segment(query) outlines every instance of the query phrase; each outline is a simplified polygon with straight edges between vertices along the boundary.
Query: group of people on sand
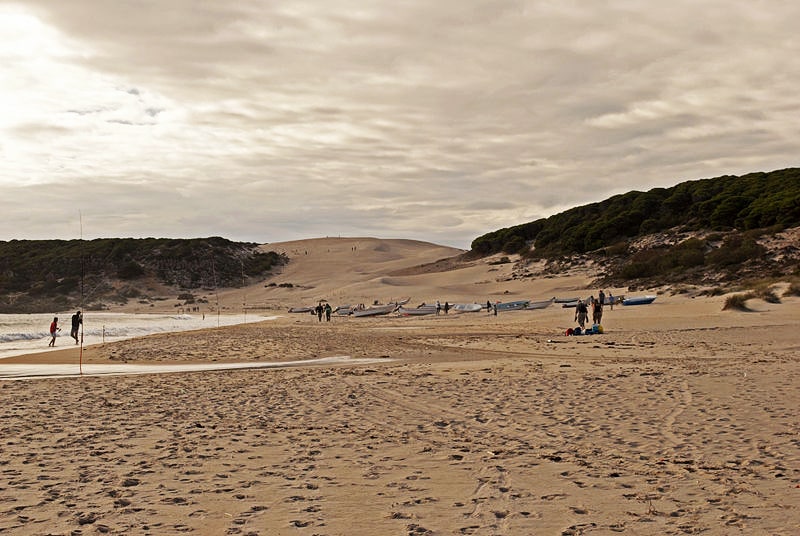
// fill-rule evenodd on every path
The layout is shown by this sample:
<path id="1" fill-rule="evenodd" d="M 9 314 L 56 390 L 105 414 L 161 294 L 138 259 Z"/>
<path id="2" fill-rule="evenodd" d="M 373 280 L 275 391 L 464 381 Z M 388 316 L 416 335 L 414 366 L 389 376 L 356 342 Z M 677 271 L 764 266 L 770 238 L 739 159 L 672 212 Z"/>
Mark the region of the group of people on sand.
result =
<path id="1" fill-rule="evenodd" d="M 592 323 L 600 326 L 603 314 L 603 307 L 606 301 L 605 291 L 601 290 L 598 297 L 590 296 L 585 302 L 579 299 L 575 308 L 575 316 L 574 320 L 577 322 L 581 329 L 585 329 L 585 325 L 588 320 L 590 310 L 592 314 Z M 610 302 L 613 311 L 613 296 Z"/>
<path id="2" fill-rule="evenodd" d="M 323 302 L 319 302 L 317 306 L 315 307 L 314 311 L 318 317 L 318 321 L 321 323 L 323 314 L 324 313 L 327 322 L 330 322 L 331 319 L 332 309 L 331 305 L 326 302 L 323 306 Z"/>
<path id="3" fill-rule="evenodd" d="M 70 335 L 75 341 L 76 346 L 79 342 L 78 334 L 80 327 L 83 323 L 81 311 L 77 311 L 71 318 L 71 328 Z M 54 347 L 55 345 L 57 333 L 62 330 L 58 325 L 58 317 L 54 317 L 50 325 L 49 330 L 51 337 L 48 347 Z"/>

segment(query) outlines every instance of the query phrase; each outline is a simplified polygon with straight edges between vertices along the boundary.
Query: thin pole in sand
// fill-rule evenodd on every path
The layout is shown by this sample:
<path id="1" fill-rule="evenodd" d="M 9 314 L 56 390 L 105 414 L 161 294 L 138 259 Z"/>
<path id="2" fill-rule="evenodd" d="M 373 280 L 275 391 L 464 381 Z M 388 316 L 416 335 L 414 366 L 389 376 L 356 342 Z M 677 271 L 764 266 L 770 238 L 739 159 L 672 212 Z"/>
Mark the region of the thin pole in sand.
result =
<path id="1" fill-rule="evenodd" d="M 216 276 L 214 259 L 212 255 L 211 261 L 212 275 L 214 284 L 216 300 L 217 315 L 218 323 L 218 327 L 220 327 L 220 310 L 218 290 L 217 280 Z"/>
<path id="2" fill-rule="evenodd" d="M 244 264 L 242 259 L 240 259 L 242 279 L 242 283 L 243 295 L 242 297 L 243 301 L 242 305 L 243 307 L 244 323 L 247 324 L 247 320 L 246 291 L 246 282 L 245 277 Z"/>
<path id="3" fill-rule="evenodd" d="M 79 373 L 82 377 L 82 361 L 84 337 L 84 325 L 83 321 L 84 299 L 84 288 L 85 266 L 83 251 L 83 242 L 82 219 L 82 213 L 79 209 L 80 244 L 81 246 L 81 271 L 80 294 L 80 306 L 79 310 L 81 311 L 80 334 L 79 361 Z"/>

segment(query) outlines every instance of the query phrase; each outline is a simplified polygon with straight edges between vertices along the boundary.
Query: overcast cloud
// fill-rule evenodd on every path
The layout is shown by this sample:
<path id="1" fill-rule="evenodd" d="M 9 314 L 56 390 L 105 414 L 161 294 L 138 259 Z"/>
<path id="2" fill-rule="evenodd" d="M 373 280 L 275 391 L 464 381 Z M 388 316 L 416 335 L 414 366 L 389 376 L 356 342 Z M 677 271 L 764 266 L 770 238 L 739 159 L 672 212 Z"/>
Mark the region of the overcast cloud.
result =
<path id="1" fill-rule="evenodd" d="M 672 186 L 685 180 L 797 166 L 800 131 L 800 3 L 792 0 L 558 1 L 261 1 L 142 0 L 125 2 L 93 0 L 0 0 L 0 239 L 131 237 L 223 237 L 262 243 L 323 236 L 368 236 L 417 239 L 466 248 L 476 236 L 634 189 Z"/>

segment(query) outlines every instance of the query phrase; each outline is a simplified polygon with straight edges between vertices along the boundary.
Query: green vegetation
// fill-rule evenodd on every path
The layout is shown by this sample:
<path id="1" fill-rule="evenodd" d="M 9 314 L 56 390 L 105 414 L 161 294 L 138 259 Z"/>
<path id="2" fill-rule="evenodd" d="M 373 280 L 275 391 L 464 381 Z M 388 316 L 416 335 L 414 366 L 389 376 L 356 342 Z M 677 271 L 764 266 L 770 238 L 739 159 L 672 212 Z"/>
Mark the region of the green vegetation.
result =
<path id="1" fill-rule="evenodd" d="M 784 295 L 785 297 L 794 296 L 800 296 L 800 285 L 796 282 L 792 282 L 785 292 L 784 291 Z"/>
<path id="2" fill-rule="evenodd" d="M 14 240 L 0 243 L 0 312 L 51 310 L 56 307 L 77 304 L 82 297 L 87 304 L 108 300 L 125 302 L 129 298 L 140 297 L 144 279 L 168 286 L 187 289 L 242 286 L 249 278 L 264 277 L 273 267 L 283 264 L 286 258 L 274 252 L 264 253 L 258 250 L 258 244 L 233 242 L 219 237 L 196 239 L 98 239 L 89 241 L 77 240 Z"/>
<path id="3" fill-rule="evenodd" d="M 724 310 L 752 311 L 747 305 L 746 302 L 755 296 L 751 293 L 747 293 L 743 294 L 736 294 L 732 295 L 727 298 L 723 307 L 723 311 Z"/>
<path id="4" fill-rule="evenodd" d="M 634 238 L 678 227 L 688 231 L 698 230 L 745 231 L 768 228 L 784 228 L 800 225 L 800 168 L 790 168 L 766 173 L 754 173 L 742 176 L 729 176 L 685 182 L 671 188 L 658 188 L 645 192 L 634 191 L 612 197 L 604 201 L 574 208 L 548 218 L 488 233 L 475 239 L 471 246 L 472 253 L 483 256 L 502 252 L 509 253 L 527 252 L 533 244 L 532 255 L 544 258 L 567 254 L 578 254 L 612 247 L 617 248 Z M 712 262 L 734 262 L 732 256 Z M 742 246 L 736 247 L 744 255 Z"/>

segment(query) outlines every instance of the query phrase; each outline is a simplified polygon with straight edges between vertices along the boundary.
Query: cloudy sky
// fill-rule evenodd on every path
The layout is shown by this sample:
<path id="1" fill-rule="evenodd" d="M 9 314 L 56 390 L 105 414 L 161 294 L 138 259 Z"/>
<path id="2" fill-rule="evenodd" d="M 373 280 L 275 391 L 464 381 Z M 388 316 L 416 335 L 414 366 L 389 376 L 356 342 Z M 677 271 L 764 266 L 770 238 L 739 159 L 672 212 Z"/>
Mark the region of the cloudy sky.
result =
<path id="1" fill-rule="evenodd" d="M 671 186 L 686 180 L 798 166 L 800 134 L 800 2 L 793 0 L 611 0 L 607 1 L 343 0 L 270 1 L 266 0 L 0 0 L 0 239 L 218 236 L 261 243 L 325 236 L 368 236 L 417 239 L 464 248 L 481 234 L 629 191 Z"/>

